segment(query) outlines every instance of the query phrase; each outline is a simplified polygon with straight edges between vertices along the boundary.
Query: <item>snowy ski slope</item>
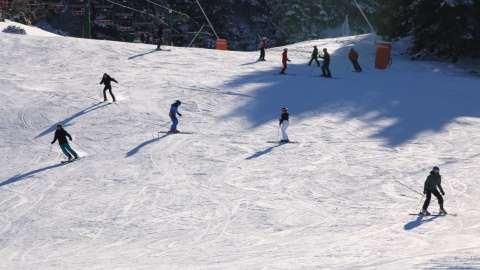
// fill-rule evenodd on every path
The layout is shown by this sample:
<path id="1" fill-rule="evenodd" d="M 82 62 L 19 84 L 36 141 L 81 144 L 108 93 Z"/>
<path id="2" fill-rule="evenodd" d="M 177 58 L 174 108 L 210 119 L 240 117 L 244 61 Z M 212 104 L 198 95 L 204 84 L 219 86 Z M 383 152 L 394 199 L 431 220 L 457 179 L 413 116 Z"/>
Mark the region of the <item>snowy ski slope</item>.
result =
<path id="1" fill-rule="evenodd" d="M 311 41 L 288 46 L 291 62 L 286 72 L 297 76 L 273 76 L 280 71 L 283 47 L 266 49 L 266 62 L 256 62 L 259 53 L 172 47 L 170 52 L 155 51 L 152 45 L 81 39 L 57 36 L 32 27 L 21 26 L 27 30 L 27 35 L 0 34 L 0 269 L 480 269 L 480 210 L 478 173 L 480 169 L 480 80 L 457 65 L 442 62 L 410 61 L 399 54 L 404 44 L 394 44 L 393 66 L 386 70 L 374 70 L 375 39 L 370 35 Z M 424 180 L 434 165 L 440 166 L 445 193 L 445 210 L 458 216 L 420 217 L 407 215 L 420 210 Z M 59 121 L 74 138 L 70 145 L 83 157 L 73 163 L 59 164 L 65 158 L 56 142 L 50 150 L 55 126 Z M 320 74 L 320 69 L 306 66 L 314 45 L 328 49 L 332 58 L 331 71 L 338 80 L 308 76 Z M 278 139 L 278 122 L 282 107 L 288 107 L 291 117 L 288 135 L 299 144 L 269 144 L 265 142 Z M 157 134 L 170 128 L 169 107 L 176 99 L 182 100 L 179 130 L 194 132 L 190 135 Z M 104 71 L 120 82 L 112 87 L 118 103 L 102 103 L 100 80 Z M 352 46 L 359 52 L 365 73 L 353 73 L 346 54 Z M 438 212 L 438 203 L 433 199 L 429 211 Z M 14 22 L 0 23 L 0 31 Z"/>

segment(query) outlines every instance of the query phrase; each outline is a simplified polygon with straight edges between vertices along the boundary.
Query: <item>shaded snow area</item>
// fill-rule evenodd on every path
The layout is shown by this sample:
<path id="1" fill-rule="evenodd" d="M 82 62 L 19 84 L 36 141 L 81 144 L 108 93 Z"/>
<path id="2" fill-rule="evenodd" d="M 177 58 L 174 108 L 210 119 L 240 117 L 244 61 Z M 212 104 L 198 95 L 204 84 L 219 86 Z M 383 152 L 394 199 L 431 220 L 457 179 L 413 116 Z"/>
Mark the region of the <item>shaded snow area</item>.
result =
<path id="1" fill-rule="evenodd" d="M 54 35 L 23 25 L 27 35 L 19 35 L 0 32 L 0 166 L 0 269 L 480 269 L 480 212 L 478 172 L 480 168 L 480 80 L 449 63 L 418 61 L 412 62 L 400 55 L 400 45 L 394 44 L 393 65 L 387 70 L 374 70 L 375 39 L 369 35 L 311 41 L 288 46 L 290 62 L 286 72 L 297 76 L 280 75 L 282 47 L 266 49 L 266 62 L 256 62 L 259 52 L 240 52 L 170 47 L 171 51 L 155 51 L 152 45 L 71 38 Z M 419 212 L 423 201 L 423 184 L 433 166 L 440 166 L 446 210 L 453 215 L 428 217 L 408 215 Z M 333 80 L 311 76 L 321 74 L 320 68 L 307 66 L 314 44 L 331 52 Z M 62 123 L 74 140 L 69 144 L 82 158 L 71 163 L 61 164 L 66 158 L 57 142 L 51 146 L 56 123 Z M 282 106 L 290 111 L 289 138 L 297 144 L 266 143 L 280 139 L 278 124 Z M 118 102 L 102 102 L 100 80 L 105 71 L 119 82 L 112 87 Z M 171 126 L 169 106 L 177 99 L 181 101 L 178 130 L 194 134 L 164 134 Z M 352 46 L 358 51 L 365 73 L 353 73 L 347 55 Z M 428 211 L 438 213 L 438 202 L 434 197 Z M 13 23 L 0 23 L 0 30 Z"/>

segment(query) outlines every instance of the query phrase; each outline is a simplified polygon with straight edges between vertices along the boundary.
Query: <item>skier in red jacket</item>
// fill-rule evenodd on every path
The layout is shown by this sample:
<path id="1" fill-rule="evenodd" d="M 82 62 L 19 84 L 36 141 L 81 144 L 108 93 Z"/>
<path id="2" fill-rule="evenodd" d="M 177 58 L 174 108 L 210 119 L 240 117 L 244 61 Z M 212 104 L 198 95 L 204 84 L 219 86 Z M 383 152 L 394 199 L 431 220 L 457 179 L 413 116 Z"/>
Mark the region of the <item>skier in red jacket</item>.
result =
<path id="1" fill-rule="evenodd" d="M 285 71 L 287 68 L 287 61 L 290 62 L 290 61 L 287 56 L 288 49 L 286 48 L 285 48 L 283 53 L 282 54 L 282 58 L 283 68 L 279 74 L 286 74 Z"/>
<path id="2" fill-rule="evenodd" d="M 350 52 L 348 56 L 348 57 L 352 63 L 354 68 L 355 68 L 356 72 L 361 72 L 362 70 L 358 62 L 358 58 L 359 56 L 357 52 L 352 48 L 351 48 Z"/>

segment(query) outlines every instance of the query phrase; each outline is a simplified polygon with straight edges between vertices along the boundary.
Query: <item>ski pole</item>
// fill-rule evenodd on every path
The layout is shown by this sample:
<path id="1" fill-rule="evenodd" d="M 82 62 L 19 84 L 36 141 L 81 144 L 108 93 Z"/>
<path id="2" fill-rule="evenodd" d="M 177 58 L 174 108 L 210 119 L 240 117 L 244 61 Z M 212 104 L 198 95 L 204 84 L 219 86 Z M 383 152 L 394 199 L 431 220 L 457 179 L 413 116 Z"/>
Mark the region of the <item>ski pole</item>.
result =
<path id="1" fill-rule="evenodd" d="M 311 69 L 310 74 L 311 74 L 315 66 L 314 65 Z"/>
<path id="2" fill-rule="evenodd" d="M 99 84 L 100 90 L 100 98 L 102 98 L 102 88 L 101 90 L 102 86 L 100 85 Z"/>
<path id="3" fill-rule="evenodd" d="M 425 194 L 423 194 L 419 204 L 417 206 L 415 210 L 416 212 L 418 209 L 418 208 L 421 204 L 421 203 L 423 200 L 425 196 Z"/>
<path id="4" fill-rule="evenodd" d="M 49 151 L 48 156 L 50 155 L 53 144 L 52 143 Z"/>
<path id="5" fill-rule="evenodd" d="M 86 150 L 74 141 L 71 141 L 74 143 L 79 147 L 86 152 L 88 152 Z"/>
<path id="6" fill-rule="evenodd" d="M 350 63 L 347 68 L 346 70 L 347 72 L 349 68 L 351 64 L 351 63 Z"/>

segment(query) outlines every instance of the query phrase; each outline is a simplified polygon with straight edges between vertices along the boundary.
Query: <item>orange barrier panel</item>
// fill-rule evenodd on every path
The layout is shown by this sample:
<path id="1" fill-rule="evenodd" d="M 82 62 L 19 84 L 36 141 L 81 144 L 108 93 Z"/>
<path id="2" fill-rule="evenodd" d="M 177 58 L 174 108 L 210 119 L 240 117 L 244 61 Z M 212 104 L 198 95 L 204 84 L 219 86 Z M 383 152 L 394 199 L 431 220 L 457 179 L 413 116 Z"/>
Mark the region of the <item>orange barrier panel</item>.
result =
<path id="1" fill-rule="evenodd" d="M 386 69 L 388 66 L 390 62 L 391 56 L 391 51 L 392 45 L 391 43 L 383 42 L 377 42 L 376 54 L 375 63 L 375 68 L 378 69 Z"/>
<path id="2" fill-rule="evenodd" d="M 217 50 L 227 50 L 227 42 L 228 44 L 227 40 L 219 39 L 217 41 L 216 39 Z"/>

